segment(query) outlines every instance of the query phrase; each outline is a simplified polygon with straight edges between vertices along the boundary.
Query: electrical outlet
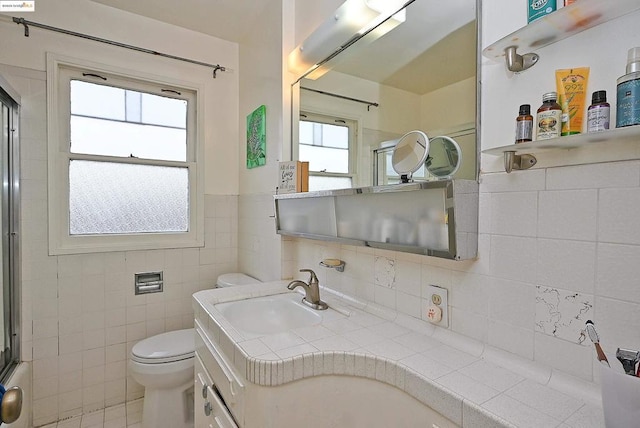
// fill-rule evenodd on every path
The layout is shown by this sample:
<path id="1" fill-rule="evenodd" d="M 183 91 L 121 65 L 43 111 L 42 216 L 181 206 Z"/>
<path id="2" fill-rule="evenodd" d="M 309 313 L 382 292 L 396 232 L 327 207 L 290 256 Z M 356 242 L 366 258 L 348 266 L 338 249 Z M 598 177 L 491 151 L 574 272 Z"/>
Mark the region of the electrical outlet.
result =
<path id="1" fill-rule="evenodd" d="M 442 327 L 448 328 L 448 289 L 434 285 L 430 285 L 427 287 L 426 306 L 423 310 L 423 319 L 424 319 Z M 440 308 L 442 312 L 441 320 L 437 323 L 430 320 L 428 314 L 429 306 L 435 305 Z"/>

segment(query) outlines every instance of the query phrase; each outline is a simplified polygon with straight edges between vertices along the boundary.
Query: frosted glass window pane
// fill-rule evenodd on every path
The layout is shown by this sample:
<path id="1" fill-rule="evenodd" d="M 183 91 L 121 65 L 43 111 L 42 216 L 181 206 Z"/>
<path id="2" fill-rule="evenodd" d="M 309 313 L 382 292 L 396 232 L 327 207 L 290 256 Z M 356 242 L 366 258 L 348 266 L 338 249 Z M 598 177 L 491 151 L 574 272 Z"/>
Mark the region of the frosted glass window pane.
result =
<path id="1" fill-rule="evenodd" d="M 69 182 L 70 235 L 106 234 L 119 234 L 153 232 L 188 232 L 189 222 L 188 168 L 123 164 L 116 163 L 72 160 L 69 167 Z"/>
<path id="2" fill-rule="evenodd" d="M 340 149 L 317 146 L 299 145 L 299 159 L 302 161 L 309 161 L 309 171 L 321 171 L 337 173 L 349 173 L 349 151 L 344 149 Z"/>
<path id="3" fill-rule="evenodd" d="M 139 158 L 181 161 L 186 161 L 187 134 L 185 129 L 169 128 L 124 122 L 119 122 L 94 118 L 72 116 L 70 125 L 71 131 L 71 152 L 78 153 L 111 156 L 128 157 L 132 155 Z"/>
<path id="4" fill-rule="evenodd" d="M 125 120 L 125 93 L 124 89 L 104 85 L 100 85 L 76 80 L 72 80 L 70 83 L 71 114 L 88 116 L 119 120 Z"/>
<path id="5" fill-rule="evenodd" d="M 313 176 L 309 176 L 309 190 L 312 191 L 323 190 L 344 189 L 352 187 L 352 179 L 349 177 L 333 177 Z"/>

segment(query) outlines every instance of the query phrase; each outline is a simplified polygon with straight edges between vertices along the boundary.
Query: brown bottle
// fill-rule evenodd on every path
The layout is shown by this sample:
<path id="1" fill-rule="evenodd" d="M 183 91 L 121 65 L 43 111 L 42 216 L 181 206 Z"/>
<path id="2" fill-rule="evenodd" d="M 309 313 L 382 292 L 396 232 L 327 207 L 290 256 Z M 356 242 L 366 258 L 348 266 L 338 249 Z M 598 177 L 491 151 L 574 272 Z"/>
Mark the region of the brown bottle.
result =
<path id="1" fill-rule="evenodd" d="M 533 117 L 530 113 L 530 104 L 520 105 L 519 111 L 519 115 L 516 119 L 516 132 L 515 143 L 520 143 L 532 141 L 533 125 Z"/>
<path id="2" fill-rule="evenodd" d="M 543 95 L 543 105 L 537 110 L 536 129 L 536 140 L 542 140 L 560 137 L 561 133 L 562 121 L 561 123 L 562 110 L 561 106 L 557 103 L 557 92 L 550 92 Z"/>

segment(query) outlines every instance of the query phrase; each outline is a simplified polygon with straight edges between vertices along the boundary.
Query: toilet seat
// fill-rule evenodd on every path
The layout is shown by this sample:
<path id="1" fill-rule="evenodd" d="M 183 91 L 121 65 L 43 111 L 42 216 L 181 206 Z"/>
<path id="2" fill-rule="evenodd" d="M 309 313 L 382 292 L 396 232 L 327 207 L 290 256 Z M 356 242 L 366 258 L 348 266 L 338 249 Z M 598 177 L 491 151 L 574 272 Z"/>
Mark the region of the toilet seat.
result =
<path id="1" fill-rule="evenodd" d="M 150 364 L 160 364 L 178 361 L 193 358 L 195 354 L 194 329 L 190 329 L 178 330 L 160 334 L 143 340 L 134 345 L 131 352 L 131 359 L 139 363 Z"/>

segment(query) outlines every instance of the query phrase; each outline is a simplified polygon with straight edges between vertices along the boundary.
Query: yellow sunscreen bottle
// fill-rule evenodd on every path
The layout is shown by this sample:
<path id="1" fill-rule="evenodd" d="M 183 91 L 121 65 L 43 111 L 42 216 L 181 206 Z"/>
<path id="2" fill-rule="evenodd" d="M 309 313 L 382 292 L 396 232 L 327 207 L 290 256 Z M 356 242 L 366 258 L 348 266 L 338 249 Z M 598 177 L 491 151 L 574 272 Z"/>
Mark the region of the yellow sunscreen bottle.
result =
<path id="1" fill-rule="evenodd" d="M 559 103 L 562 108 L 562 128 L 561 135 L 567 135 L 578 134 L 582 132 L 586 104 L 587 88 L 590 68 L 586 67 L 581 67 L 577 68 L 556 70 L 556 81 Z"/>

